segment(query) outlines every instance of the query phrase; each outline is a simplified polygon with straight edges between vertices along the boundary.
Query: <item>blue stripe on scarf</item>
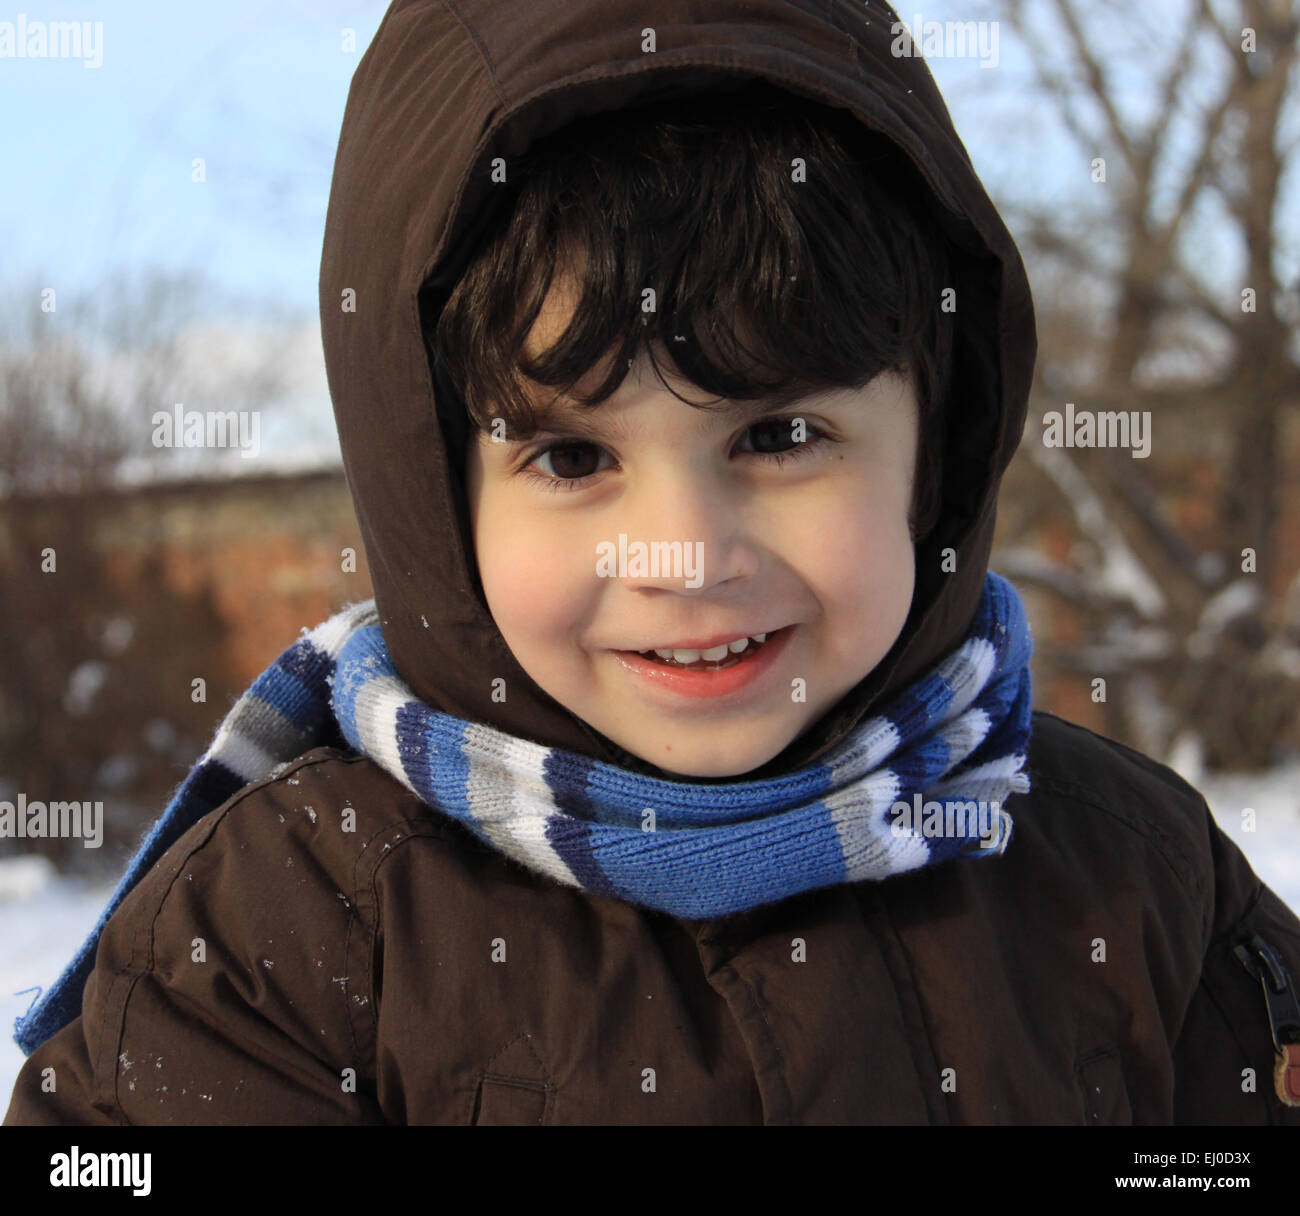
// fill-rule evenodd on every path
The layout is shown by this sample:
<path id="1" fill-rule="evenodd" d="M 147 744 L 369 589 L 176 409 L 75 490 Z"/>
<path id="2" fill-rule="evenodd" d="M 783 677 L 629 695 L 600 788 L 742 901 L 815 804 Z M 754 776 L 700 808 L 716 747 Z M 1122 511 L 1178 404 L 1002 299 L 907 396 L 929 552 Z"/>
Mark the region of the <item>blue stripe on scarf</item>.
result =
<path id="1" fill-rule="evenodd" d="M 601 868 L 622 889 L 637 891 L 638 902 L 653 906 L 671 906 L 673 915 L 693 919 L 715 916 L 719 906 L 750 909 L 807 890 L 843 882 L 845 875 L 844 857 L 834 843 L 835 831 L 828 809 L 814 804 L 793 820 L 724 825 L 710 832 L 708 841 L 681 846 L 660 832 L 625 833 L 599 825 L 589 829 L 601 845 Z M 659 864 L 646 865 L 653 857 Z"/>
<path id="2" fill-rule="evenodd" d="M 830 768 L 824 765 L 818 765 L 791 775 L 783 775 L 764 781 L 741 781 L 711 785 L 691 781 L 661 782 L 650 788 L 644 784 L 645 779 L 626 770 L 600 762 L 593 762 L 588 778 L 588 794 L 614 817 L 621 811 L 624 822 L 639 822 L 641 810 L 650 805 L 658 812 L 669 811 L 677 827 L 709 826 L 734 819 L 756 819 L 796 802 L 806 802 L 821 796 L 830 788 Z"/>
<path id="3" fill-rule="evenodd" d="M 588 794 L 588 781 L 595 763 L 588 757 L 551 748 L 543 761 L 543 774 L 559 814 L 548 816 L 545 825 L 545 838 L 557 855 L 568 867 L 581 887 L 610 898 L 621 898 L 622 892 L 596 858 L 590 830 L 597 818 L 595 808 Z"/>
<path id="4" fill-rule="evenodd" d="M 322 709 L 319 692 L 325 685 L 325 679 L 333 669 L 332 659 L 304 641 L 296 644 L 256 680 L 250 691 L 278 709 L 288 720 L 301 729 L 313 728 L 328 715 Z"/>
<path id="5" fill-rule="evenodd" d="M 448 715 L 439 715 L 430 722 L 420 715 L 418 703 L 408 703 L 401 708 L 397 717 L 399 737 L 420 738 L 424 745 L 418 748 L 402 744 L 403 765 L 411 786 L 418 788 L 431 786 L 434 765 L 441 766 L 446 773 L 438 809 L 465 823 L 473 821 L 469 798 L 470 766 L 464 744 L 468 724 Z"/>

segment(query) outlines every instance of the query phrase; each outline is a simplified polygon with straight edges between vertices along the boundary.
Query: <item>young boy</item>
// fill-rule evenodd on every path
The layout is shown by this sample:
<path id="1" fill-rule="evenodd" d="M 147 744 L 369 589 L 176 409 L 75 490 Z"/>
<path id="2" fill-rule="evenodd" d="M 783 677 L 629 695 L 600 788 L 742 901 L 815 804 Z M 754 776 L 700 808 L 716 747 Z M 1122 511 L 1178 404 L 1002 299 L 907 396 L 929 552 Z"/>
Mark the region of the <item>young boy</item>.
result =
<path id="1" fill-rule="evenodd" d="M 82 955 L 18 1028 L 29 1055 L 6 1123 L 1298 1123 L 1300 921 L 1254 873 L 1192 788 L 1152 759 L 1031 707 L 1029 630 L 1015 588 L 987 570 L 1000 478 L 1021 437 L 1036 346 L 1031 299 L 1019 255 L 975 175 L 922 61 L 900 53 L 886 5 L 699 2 L 688 8 L 556 0 L 394 3 L 356 73 L 339 147 L 320 278 L 323 332 L 333 403 L 377 596 L 301 638 L 243 698 L 156 828 Z"/>

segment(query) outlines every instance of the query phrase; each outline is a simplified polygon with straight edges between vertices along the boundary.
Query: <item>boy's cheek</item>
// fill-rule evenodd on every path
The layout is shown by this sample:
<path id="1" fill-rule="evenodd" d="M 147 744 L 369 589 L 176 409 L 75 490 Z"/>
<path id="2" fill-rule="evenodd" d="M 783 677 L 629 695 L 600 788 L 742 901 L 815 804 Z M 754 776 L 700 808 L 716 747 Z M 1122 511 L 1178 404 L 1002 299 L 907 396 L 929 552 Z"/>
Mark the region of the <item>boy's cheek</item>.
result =
<path id="1" fill-rule="evenodd" d="M 830 650 L 845 661 L 860 660 L 864 653 L 885 653 L 902 630 L 911 605 L 915 582 L 915 553 L 904 523 L 899 528 L 892 523 L 885 529 L 865 527 L 836 529 L 818 550 L 818 596 L 830 626 L 830 635 L 825 641 Z"/>
<path id="2" fill-rule="evenodd" d="M 493 616 L 509 642 L 511 633 L 539 639 L 570 632 L 584 619 L 584 609 L 590 603 L 595 575 L 595 557 L 586 563 L 574 545 L 557 542 L 557 538 L 532 535 L 527 529 L 504 527 L 493 537 L 482 531 L 476 541 L 479 552 L 479 565 L 485 593 Z"/>
<path id="3" fill-rule="evenodd" d="M 836 599 L 888 597 L 903 585 L 909 589 L 914 576 L 914 549 L 909 535 L 904 501 L 899 493 L 874 493 L 860 487 L 856 493 L 846 494 L 820 514 L 820 523 L 809 527 L 800 549 L 802 566 L 806 569 L 816 566 L 821 582 L 837 590 Z M 840 521 L 837 526 L 828 526 L 828 520 Z"/>

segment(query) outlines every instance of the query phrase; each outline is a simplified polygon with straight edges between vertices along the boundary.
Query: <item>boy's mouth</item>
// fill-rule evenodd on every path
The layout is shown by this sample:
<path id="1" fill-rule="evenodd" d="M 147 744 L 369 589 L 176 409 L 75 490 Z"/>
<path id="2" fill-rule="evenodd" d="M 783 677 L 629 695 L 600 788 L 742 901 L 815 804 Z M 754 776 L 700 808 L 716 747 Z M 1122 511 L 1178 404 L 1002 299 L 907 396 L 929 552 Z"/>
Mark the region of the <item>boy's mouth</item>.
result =
<path id="1" fill-rule="evenodd" d="M 753 635 L 746 635 L 710 648 L 682 648 L 678 649 L 662 648 L 643 651 L 622 651 L 665 667 L 687 670 L 718 671 L 737 665 L 751 658 L 767 644 L 769 637 L 774 637 L 790 627 L 785 627 L 781 630 Z"/>
<path id="2" fill-rule="evenodd" d="M 736 702 L 735 698 L 750 697 L 763 690 L 768 672 L 779 663 L 797 626 L 792 624 L 763 635 L 747 636 L 740 650 L 732 652 L 730 643 L 726 644 L 726 654 L 708 659 L 699 651 L 669 651 L 667 657 L 655 651 L 612 650 L 612 654 L 626 670 L 645 682 L 647 690 L 659 690 L 655 695 L 667 696 L 670 707 L 681 704 L 680 699 Z"/>

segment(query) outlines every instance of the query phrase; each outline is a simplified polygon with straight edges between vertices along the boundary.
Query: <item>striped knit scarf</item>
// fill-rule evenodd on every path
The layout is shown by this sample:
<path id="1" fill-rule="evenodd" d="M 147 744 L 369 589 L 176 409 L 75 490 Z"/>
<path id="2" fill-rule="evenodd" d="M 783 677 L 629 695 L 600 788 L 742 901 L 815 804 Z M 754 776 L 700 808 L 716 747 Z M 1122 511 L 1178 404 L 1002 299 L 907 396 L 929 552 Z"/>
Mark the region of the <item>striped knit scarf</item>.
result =
<path id="1" fill-rule="evenodd" d="M 451 816 L 500 852 L 560 883 L 686 918 L 722 916 L 834 884 L 881 879 L 947 860 L 998 855 L 1007 847 L 1012 821 L 1001 805 L 1010 794 L 1030 789 L 1025 765 L 1032 707 L 1029 661 L 1033 644 L 1021 600 L 1012 584 L 990 571 L 970 632 L 963 644 L 816 763 L 776 779 L 710 784 L 655 779 L 433 710 L 416 699 L 397 674 L 384 644 L 373 601 L 348 608 L 300 638 L 243 695 L 144 842 L 87 942 L 54 986 L 17 1024 L 16 1042 L 28 1053 L 76 1016 L 102 927 L 129 891 L 184 831 L 249 783 L 271 777 L 316 746 L 346 744 L 371 759 L 438 813 Z"/>

